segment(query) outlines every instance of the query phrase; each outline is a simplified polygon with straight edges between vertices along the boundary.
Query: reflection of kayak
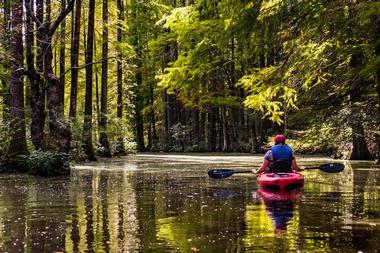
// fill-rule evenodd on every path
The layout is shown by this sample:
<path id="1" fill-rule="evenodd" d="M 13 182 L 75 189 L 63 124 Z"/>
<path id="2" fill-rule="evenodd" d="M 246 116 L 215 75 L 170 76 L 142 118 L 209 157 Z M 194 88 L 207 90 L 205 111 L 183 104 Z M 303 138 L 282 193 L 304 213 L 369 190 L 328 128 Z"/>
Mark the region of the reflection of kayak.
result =
<path id="1" fill-rule="evenodd" d="M 266 209 L 271 217 L 275 224 L 275 233 L 279 235 L 284 233 L 288 224 L 292 218 L 295 204 L 301 200 L 303 193 L 303 188 L 297 188 L 289 191 L 284 189 L 278 189 L 276 190 L 272 188 L 265 188 L 259 187 L 259 193 L 265 205 Z"/>
<path id="2" fill-rule="evenodd" d="M 260 174 L 257 178 L 258 183 L 262 186 L 267 187 L 274 187 L 283 189 L 285 188 L 303 186 L 304 181 L 304 177 L 301 174 L 293 172 L 295 173 L 266 173 Z"/>
<path id="3" fill-rule="evenodd" d="M 282 201 L 287 201 L 298 202 L 303 194 L 303 190 L 302 188 L 298 188 L 293 190 L 288 191 L 283 189 L 275 190 L 268 188 L 259 188 L 259 193 L 265 203 L 268 204 L 269 202 Z"/>

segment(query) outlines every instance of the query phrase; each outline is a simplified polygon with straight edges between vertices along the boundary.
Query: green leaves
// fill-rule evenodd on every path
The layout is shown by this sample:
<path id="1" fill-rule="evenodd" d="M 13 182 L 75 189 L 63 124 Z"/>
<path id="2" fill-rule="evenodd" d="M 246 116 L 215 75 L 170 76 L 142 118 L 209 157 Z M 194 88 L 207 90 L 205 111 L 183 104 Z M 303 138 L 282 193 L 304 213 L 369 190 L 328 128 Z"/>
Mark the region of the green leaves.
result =
<path id="1" fill-rule="evenodd" d="M 244 102 L 246 107 L 260 111 L 264 116 L 270 118 L 272 121 L 280 124 L 283 123 L 283 119 L 281 118 L 284 114 L 284 110 L 297 108 L 295 103 L 297 99 L 297 93 L 295 89 L 286 86 L 278 76 L 276 76 L 278 69 L 274 67 L 270 67 L 259 70 L 254 74 L 244 76 L 239 80 L 238 85 L 246 89 L 249 94 Z"/>

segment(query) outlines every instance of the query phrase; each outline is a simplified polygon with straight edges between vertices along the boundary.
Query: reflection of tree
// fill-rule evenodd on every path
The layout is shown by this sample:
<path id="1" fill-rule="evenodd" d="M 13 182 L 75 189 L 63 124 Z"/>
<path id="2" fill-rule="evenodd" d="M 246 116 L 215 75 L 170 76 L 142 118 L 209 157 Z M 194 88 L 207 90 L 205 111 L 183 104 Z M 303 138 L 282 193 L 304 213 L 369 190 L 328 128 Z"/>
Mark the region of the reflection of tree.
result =
<path id="1" fill-rule="evenodd" d="M 202 183 L 193 178 L 191 183 L 184 178 L 171 178 L 169 176 L 164 180 L 157 180 L 157 182 L 163 182 L 167 187 L 160 187 L 156 186 L 155 198 L 156 200 L 155 205 L 160 206 L 168 202 L 171 204 L 166 209 L 166 213 L 162 213 L 155 217 L 155 224 L 157 231 L 155 234 L 155 248 L 146 249 L 144 252 L 160 252 L 160 247 L 164 247 L 161 251 L 165 249 L 177 252 L 240 252 L 241 236 L 244 230 L 244 203 L 247 201 L 235 190 L 231 190 L 227 197 L 223 197 L 227 189 L 208 189 L 200 185 Z M 157 189 L 163 189 L 165 199 L 157 197 L 162 195 Z"/>
<path id="2" fill-rule="evenodd" d="M 138 251 L 139 246 L 138 233 L 139 224 L 136 218 L 136 205 L 134 189 L 130 186 L 128 173 L 123 171 L 111 172 L 98 171 L 95 170 L 84 173 L 77 174 L 72 182 L 70 193 L 72 204 L 76 209 L 70 218 L 72 226 L 67 228 L 66 233 L 66 248 L 66 252 L 83 252 L 87 251 L 104 252 L 129 252 Z"/>
<path id="3" fill-rule="evenodd" d="M 64 238 L 65 220 L 67 213 L 67 209 L 61 207 L 66 207 L 68 203 L 67 194 L 67 188 L 65 184 L 68 181 L 64 179 L 50 179 L 19 176 L 8 176 L 7 180 L 1 180 L 0 211 L 0 243 L 0 252 L 45 252 L 62 251 L 64 248 Z"/>
<path id="4" fill-rule="evenodd" d="M 30 241 L 30 240 L 25 233 L 27 232 L 25 224 L 26 209 L 25 204 L 28 197 L 29 192 L 25 191 L 22 187 L 15 187 L 15 183 L 23 180 L 16 177 L 12 177 L 7 179 L 1 178 L 0 191 L 0 252 L 21 252 L 23 248 L 23 242 Z"/>

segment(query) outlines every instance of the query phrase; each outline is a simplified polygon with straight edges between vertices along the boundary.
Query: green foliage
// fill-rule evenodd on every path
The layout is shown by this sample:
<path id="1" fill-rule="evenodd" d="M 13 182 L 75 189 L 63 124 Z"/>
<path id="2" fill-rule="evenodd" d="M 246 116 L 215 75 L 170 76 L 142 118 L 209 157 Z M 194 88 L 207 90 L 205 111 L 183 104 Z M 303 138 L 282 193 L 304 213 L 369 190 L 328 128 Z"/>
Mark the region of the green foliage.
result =
<path id="1" fill-rule="evenodd" d="M 56 176 L 66 176 L 70 175 L 71 166 L 70 161 L 68 155 L 64 153 L 52 152 L 33 151 L 28 155 L 18 155 L 3 162 L 0 166 L 0 172 L 14 172 L 27 173 L 31 175 L 35 175 L 47 177 Z"/>
<path id="2" fill-rule="evenodd" d="M 6 159 L 7 155 L 7 150 L 9 143 L 10 140 L 9 129 L 8 125 L 3 122 L 1 118 L 0 121 L 0 161 Z"/>

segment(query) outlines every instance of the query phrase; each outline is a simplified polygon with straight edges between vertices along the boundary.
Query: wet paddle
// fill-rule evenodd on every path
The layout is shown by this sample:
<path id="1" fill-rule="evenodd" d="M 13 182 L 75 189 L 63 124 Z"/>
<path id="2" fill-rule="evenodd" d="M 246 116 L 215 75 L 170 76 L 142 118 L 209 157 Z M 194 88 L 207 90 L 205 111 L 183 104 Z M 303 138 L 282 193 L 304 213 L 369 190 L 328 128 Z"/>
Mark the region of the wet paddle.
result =
<path id="1" fill-rule="evenodd" d="M 241 170 L 221 169 L 212 169 L 208 171 L 208 173 L 209 177 L 217 179 L 221 179 L 226 178 L 238 173 L 252 173 L 252 170 Z M 330 163 L 328 164 L 324 164 L 317 166 L 309 167 L 305 167 L 304 170 L 318 169 L 324 172 L 331 173 L 338 173 L 344 170 L 344 165 L 340 163 Z"/>
<path id="2" fill-rule="evenodd" d="M 330 163 L 328 164 L 323 164 L 318 166 L 306 167 L 303 169 L 307 170 L 318 169 L 324 172 L 329 173 L 338 173 L 343 171 L 345 166 L 341 163 Z"/>

